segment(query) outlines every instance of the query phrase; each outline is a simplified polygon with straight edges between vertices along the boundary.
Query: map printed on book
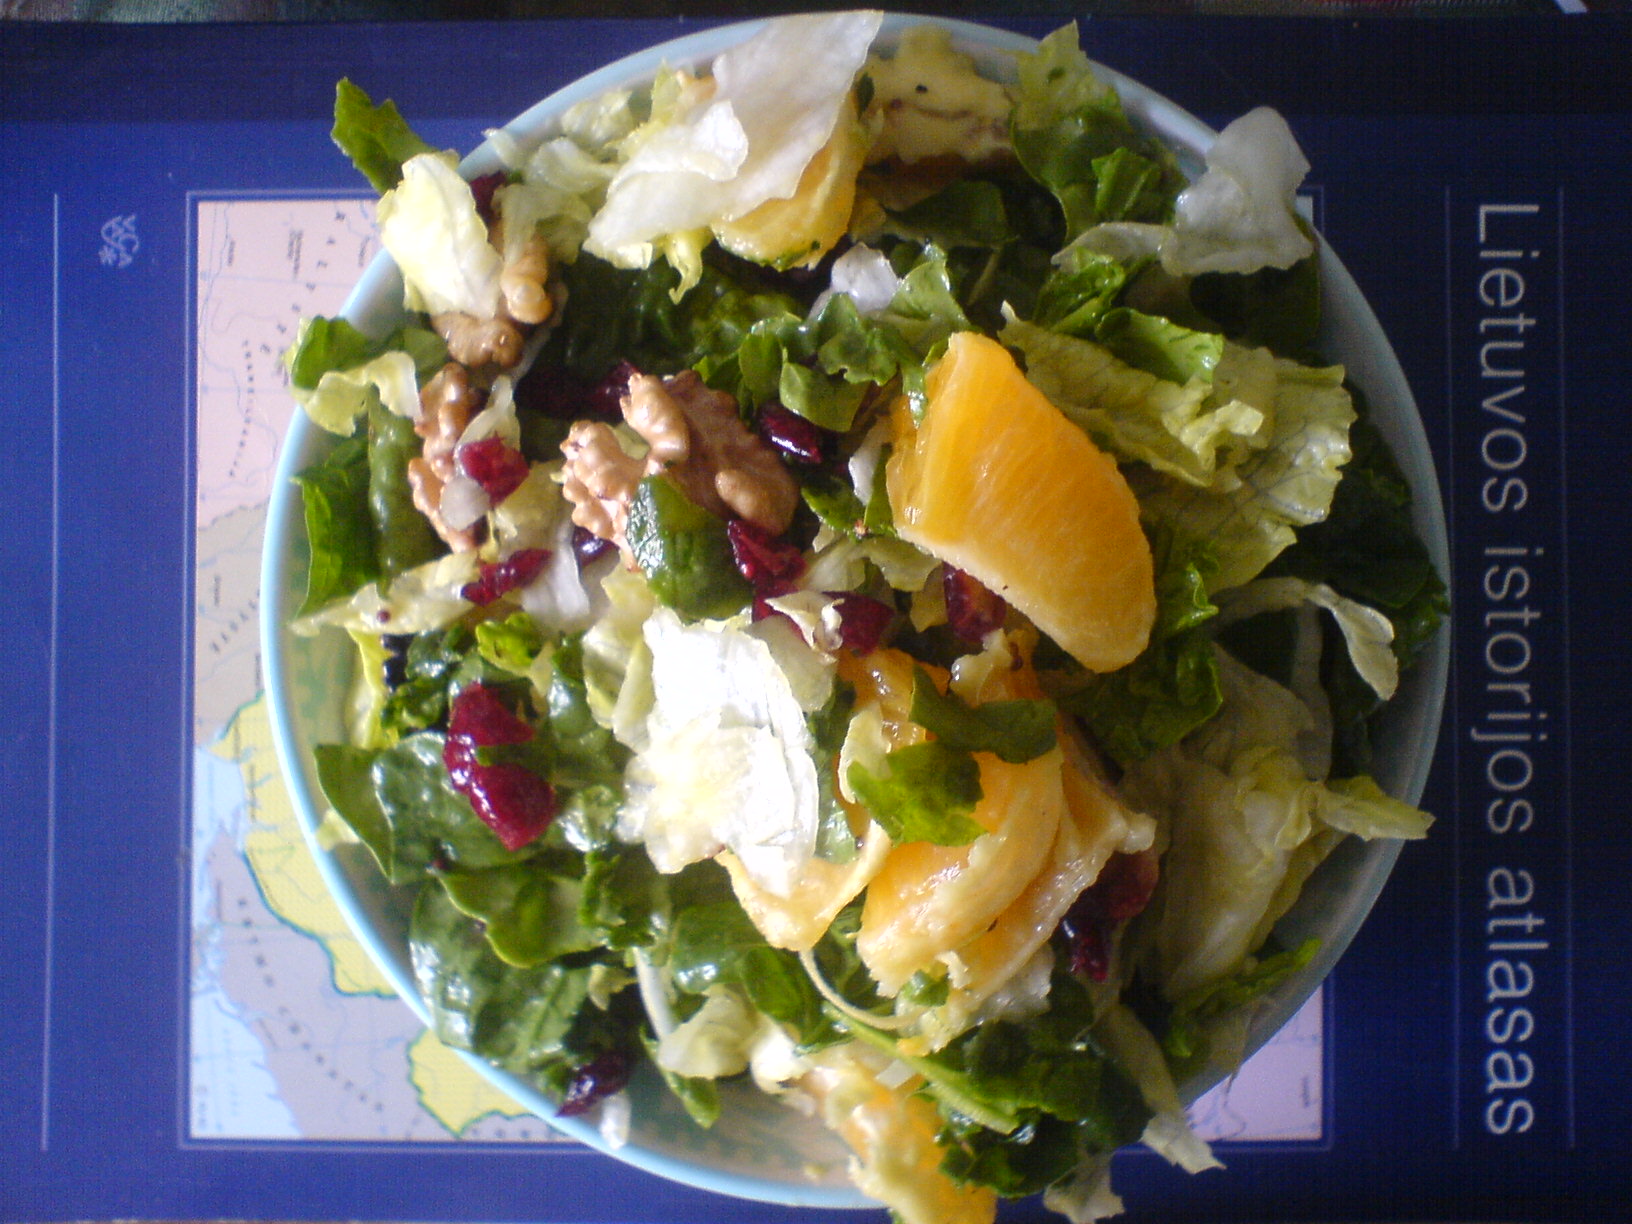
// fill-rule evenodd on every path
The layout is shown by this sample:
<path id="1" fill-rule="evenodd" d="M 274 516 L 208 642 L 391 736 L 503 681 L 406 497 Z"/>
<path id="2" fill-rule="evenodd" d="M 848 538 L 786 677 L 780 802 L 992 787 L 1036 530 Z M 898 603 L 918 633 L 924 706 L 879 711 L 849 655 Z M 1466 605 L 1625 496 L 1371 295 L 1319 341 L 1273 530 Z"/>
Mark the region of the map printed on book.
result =
<path id="1" fill-rule="evenodd" d="M 262 537 L 279 447 L 292 413 L 280 355 L 302 315 L 334 314 L 377 249 L 370 202 L 364 200 L 210 196 L 194 198 L 196 472 L 190 1017 L 187 1132 L 193 1142 L 322 1141 L 393 1143 L 406 1141 L 565 1142 L 425 1031 L 350 933 L 306 848 L 278 771 L 261 683 L 257 615 Z M 1319 992 L 1234 1078 L 1198 1101 L 1191 1111 L 1199 1131 L 1210 1140 L 1269 1143 L 1320 1143 L 1327 1114 L 1323 992 Z"/>

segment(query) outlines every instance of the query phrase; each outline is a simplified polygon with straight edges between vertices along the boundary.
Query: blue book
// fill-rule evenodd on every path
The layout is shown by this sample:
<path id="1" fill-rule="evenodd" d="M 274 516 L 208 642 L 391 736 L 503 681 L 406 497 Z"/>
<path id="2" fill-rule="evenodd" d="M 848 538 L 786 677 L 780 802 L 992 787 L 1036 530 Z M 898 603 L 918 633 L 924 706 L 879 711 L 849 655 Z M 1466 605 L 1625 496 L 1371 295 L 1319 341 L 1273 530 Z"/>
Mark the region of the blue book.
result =
<path id="1" fill-rule="evenodd" d="M 399 108 L 433 144 L 463 149 L 541 97 L 607 62 L 707 23 L 608 21 L 136 27 L 0 24 L 0 344 L 8 477 L 0 484 L 5 808 L 14 839 L 0 881 L 0 1220 L 232 1218 L 648 1222 L 832 1220 L 835 1213 L 760 1205 L 680 1187 L 564 1139 L 436 1045 L 346 928 L 306 854 L 276 768 L 260 671 L 258 567 L 278 445 L 291 412 L 278 358 L 302 314 L 334 313 L 376 250 L 369 191 L 328 139 L 335 80 L 347 75 Z M 1118 1185 L 1136 1221 L 1616 1221 L 1632 1210 L 1632 1061 L 1620 1018 L 1632 932 L 1625 698 L 1632 689 L 1629 476 L 1627 284 L 1632 283 L 1632 20 L 1613 16 L 1368 20 L 1193 17 L 1083 19 L 1085 51 L 1216 126 L 1260 103 L 1284 113 L 1313 165 L 1305 198 L 1390 337 L 1421 410 L 1451 528 L 1452 678 L 1423 806 L 1439 818 L 1427 840 L 1407 846 L 1371 917 L 1324 987 L 1252 1064 L 1195 1115 L 1227 1167 L 1190 1177 L 1137 1150 L 1118 1156 Z M 1003 1208 L 1006 1221 L 1057 1219 L 1032 1200 Z M 1040 36 L 1059 21 L 994 17 L 992 24 Z"/>

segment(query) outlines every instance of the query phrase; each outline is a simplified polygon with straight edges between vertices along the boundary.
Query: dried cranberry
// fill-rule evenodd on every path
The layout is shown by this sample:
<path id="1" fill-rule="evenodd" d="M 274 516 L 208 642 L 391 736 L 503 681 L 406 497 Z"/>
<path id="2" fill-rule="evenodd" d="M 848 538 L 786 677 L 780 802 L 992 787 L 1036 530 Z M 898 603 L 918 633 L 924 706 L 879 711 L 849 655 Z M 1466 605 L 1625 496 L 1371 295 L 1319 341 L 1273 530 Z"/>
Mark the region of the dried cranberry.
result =
<path id="1" fill-rule="evenodd" d="M 993 630 L 1002 627 L 1007 611 L 1007 604 L 1002 598 L 963 570 L 948 565 L 944 570 L 943 587 L 949 625 L 960 638 L 978 644 Z"/>
<path id="2" fill-rule="evenodd" d="M 493 505 L 498 505 L 521 485 L 528 475 L 529 466 L 524 456 L 498 436 L 490 436 L 458 447 L 457 461 L 464 473 L 479 484 L 487 494 Z"/>
<path id="3" fill-rule="evenodd" d="M 1149 902 L 1159 878 L 1159 859 L 1154 852 L 1149 850 L 1134 854 L 1122 853 L 1113 854 L 1092 887 L 1107 915 L 1114 921 L 1124 921 L 1141 913 Z"/>
<path id="4" fill-rule="evenodd" d="M 785 457 L 806 465 L 820 464 L 826 454 L 826 432 L 807 419 L 791 411 L 779 403 L 771 402 L 761 409 L 759 420 L 759 433 L 762 439 Z"/>
<path id="5" fill-rule="evenodd" d="M 595 1104 L 623 1089 L 629 1081 L 633 1066 L 628 1054 L 612 1048 L 576 1069 L 568 1085 L 557 1116 L 570 1117 L 584 1113 Z"/>
<path id="6" fill-rule="evenodd" d="M 504 703 L 495 691 L 481 683 L 465 686 L 454 699 L 442 756 L 453 787 L 468 800 L 479 818 L 492 829 L 506 849 L 518 850 L 540 836 L 554 817 L 556 806 L 554 790 L 545 779 L 516 763 L 481 764 L 478 748 L 525 743 L 535 735 L 531 726 Z"/>
<path id="7" fill-rule="evenodd" d="M 470 181 L 470 186 L 478 213 L 486 223 L 491 224 L 494 216 L 493 199 L 495 192 L 506 183 L 506 174 L 500 170 L 489 174 L 480 176 Z"/>
<path id="8" fill-rule="evenodd" d="M 528 586 L 550 560 L 551 552 L 546 549 L 521 549 L 497 562 L 481 565 L 478 578 L 461 588 L 461 597 L 478 606 L 484 606 L 491 603 L 509 591 Z"/>
<path id="9" fill-rule="evenodd" d="M 513 398 L 518 414 L 533 413 L 557 420 L 573 420 L 583 415 L 577 410 L 589 392 L 586 385 L 559 366 L 541 360 L 536 362 L 516 382 L 513 389 Z"/>
<path id="10" fill-rule="evenodd" d="M 622 399 L 628 392 L 630 380 L 642 372 L 632 363 L 623 359 L 605 377 L 590 390 L 587 396 L 586 415 L 592 418 L 616 422 L 623 419 Z"/>
<path id="11" fill-rule="evenodd" d="M 753 587 L 757 596 L 767 599 L 794 590 L 795 580 L 805 571 L 805 562 L 802 552 L 790 542 L 772 535 L 764 529 L 745 520 L 733 519 L 726 525 L 736 567 Z"/>
<path id="12" fill-rule="evenodd" d="M 840 616 L 840 636 L 842 645 L 858 656 L 865 656 L 877 648 L 895 615 L 895 610 L 890 605 L 871 597 L 852 593 L 840 593 L 834 596 L 834 604 Z"/>
<path id="13" fill-rule="evenodd" d="M 496 691 L 487 685 L 476 683 L 463 687 L 453 701 L 449 724 L 449 736 L 469 741 L 473 746 L 484 747 L 527 742 L 534 734 L 532 727 L 504 703 Z"/>
<path id="14" fill-rule="evenodd" d="M 519 764 L 499 763 L 490 765 L 477 765 L 472 769 L 470 785 L 466 795 L 478 817 L 492 829 L 506 849 L 514 851 L 527 846 L 544 832 L 555 815 L 556 803 L 553 788 L 548 781 Z"/>
<path id="15" fill-rule="evenodd" d="M 1060 930 L 1070 947 L 1070 971 L 1103 982 L 1109 970 L 1111 938 L 1118 925 L 1136 916 L 1147 906 L 1156 886 L 1159 870 L 1158 856 L 1150 850 L 1134 854 L 1118 853 L 1112 855 L 1093 884 L 1079 896 L 1062 920 Z"/>
<path id="16" fill-rule="evenodd" d="M 582 526 L 575 526 L 572 533 L 572 547 L 580 565 L 585 567 L 614 549 L 613 541 L 600 537 Z"/>
<path id="17" fill-rule="evenodd" d="M 1090 887 L 1079 896 L 1061 921 L 1060 930 L 1067 942 L 1070 955 L 1069 968 L 1072 973 L 1097 982 L 1105 980 L 1109 972 L 1111 923 Z"/>

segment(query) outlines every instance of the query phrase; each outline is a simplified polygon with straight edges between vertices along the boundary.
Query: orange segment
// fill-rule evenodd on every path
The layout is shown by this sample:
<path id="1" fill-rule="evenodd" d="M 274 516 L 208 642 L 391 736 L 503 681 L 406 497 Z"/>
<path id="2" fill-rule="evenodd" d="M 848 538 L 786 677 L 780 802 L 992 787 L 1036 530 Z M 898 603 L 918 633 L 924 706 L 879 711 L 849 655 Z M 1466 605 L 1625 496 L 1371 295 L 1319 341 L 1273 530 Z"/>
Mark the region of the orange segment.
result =
<path id="1" fill-rule="evenodd" d="M 917 1076 L 891 1089 L 882 1082 L 853 1043 L 816 1051 L 808 1057 L 812 1068 L 800 1081 L 800 1087 L 818 1103 L 823 1122 L 842 1137 L 857 1157 L 852 1175 L 858 1188 L 890 1207 L 903 1224 L 989 1224 L 995 1217 L 996 1197 L 988 1187 L 955 1184 L 940 1168 L 944 1153 L 936 1139 L 942 1121 L 934 1104 L 916 1090 L 923 1082 Z"/>
<path id="2" fill-rule="evenodd" d="M 915 667 L 921 668 L 944 690 L 948 675 L 944 669 L 917 660 L 899 649 L 884 648 L 859 657 L 846 650 L 837 656 L 837 675 L 855 688 L 856 709 L 875 708 L 882 719 L 885 737 L 891 750 L 922 742 L 928 738 L 928 732 L 910 719 Z"/>
<path id="3" fill-rule="evenodd" d="M 855 946 L 883 993 L 893 996 L 912 975 L 986 930 L 1028 887 L 1046 861 L 1066 807 L 1062 781 L 1062 757 L 1058 749 L 1018 766 L 984 753 L 977 754 L 983 797 L 970 816 L 988 832 L 966 846 L 945 846 L 919 841 L 894 846 L 868 887 Z"/>
<path id="4" fill-rule="evenodd" d="M 861 811 L 840 797 L 860 842 L 858 853 L 849 863 L 840 864 L 813 857 L 800 868 L 786 896 L 780 896 L 755 883 L 747 874 L 738 858 L 728 850 L 721 853 L 718 860 L 727 868 L 737 899 L 755 926 L 772 946 L 798 951 L 810 950 L 820 940 L 840 910 L 864 889 L 886 859 L 892 844 L 887 834 Z"/>
<path id="5" fill-rule="evenodd" d="M 811 157 L 792 196 L 767 200 L 739 218 L 714 223 L 713 231 L 722 246 L 736 255 L 781 269 L 813 266 L 846 234 L 854 204 L 857 178 L 868 147 L 869 135 L 857 120 L 853 100 L 846 104 L 828 141 Z"/>
<path id="6" fill-rule="evenodd" d="M 1026 889 L 1047 859 L 1066 808 L 1059 749 L 1022 764 L 1009 764 L 988 753 L 976 753 L 983 797 L 970 816 L 987 831 L 968 846 L 948 846 L 917 841 L 893 846 L 868 885 L 856 950 L 884 992 L 893 995 L 914 974 L 981 933 Z M 840 676 L 856 686 L 858 706 L 877 707 L 893 748 L 920 741 L 928 733 L 909 719 L 915 660 L 900 651 L 887 648 L 859 660 L 840 658 Z M 1029 667 L 994 674 L 980 697 L 982 701 L 1014 698 L 1035 682 Z M 943 690 L 948 678 L 943 670 L 919 664 Z"/>
<path id="7" fill-rule="evenodd" d="M 952 986 L 947 1002 L 924 1017 L 921 1024 L 931 1048 L 938 1048 L 962 1031 L 982 1004 L 1008 983 L 1046 942 L 1081 892 L 1096 880 L 1109 856 L 1127 842 L 1133 823 L 1138 820 L 1097 776 L 1082 767 L 1079 747 L 1062 731 L 1065 759 L 1062 777 L 1066 808 L 1048 861 L 1011 905 L 981 935 L 959 948 L 949 976 Z"/>
<path id="8" fill-rule="evenodd" d="M 786 895 L 778 895 L 756 884 L 745 872 L 739 859 L 727 850 L 718 857 L 729 872 L 737 899 L 757 928 L 773 946 L 799 951 L 811 949 L 826 931 L 837 913 L 869 884 L 893 848 L 889 837 L 863 809 L 839 796 L 861 845 L 858 855 L 847 865 L 813 859 L 803 865 Z M 883 721 L 885 738 L 892 749 L 923 741 L 928 733 L 910 720 L 914 659 L 899 650 L 878 650 L 862 659 L 845 650 L 838 655 L 838 675 L 856 688 L 857 708 L 875 708 Z M 941 669 L 925 666 L 944 686 L 945 674 Z"/>
<path id="9" fill-rule="evenodd" d="M 885 473 L 897 533 L 930 554 L 969 573 L 1010 602 L 1084 666 L 1103 673 L 1128 664 L 1146 647 L 1155 614 L 1153 563 L 1133 493 L 1114 462 L 1028 382 L 1005 347 L 977 333 L 957 333 L 927 379 L 927 410 L 916 428 L 903 404 L 894 411 L 894 448 Z"/>

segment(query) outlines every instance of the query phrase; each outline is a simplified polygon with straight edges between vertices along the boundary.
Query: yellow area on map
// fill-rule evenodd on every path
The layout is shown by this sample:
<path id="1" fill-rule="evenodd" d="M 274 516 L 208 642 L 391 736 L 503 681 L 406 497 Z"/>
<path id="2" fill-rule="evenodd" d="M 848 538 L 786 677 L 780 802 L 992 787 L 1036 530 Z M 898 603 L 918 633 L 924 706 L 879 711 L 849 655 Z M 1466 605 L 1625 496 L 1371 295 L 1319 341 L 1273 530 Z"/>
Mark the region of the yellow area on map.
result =
<path id="1" fill-rule="evenodd" d="M 335 989 L 348 994 L 394 994 L 391 986 L 350 931 L 324 883 L 306 846 L 278 770 L 265 698 L 262 694 L 241 708 L 209 751 L 239 767 L 251 819 L 245 839 L 245 854 L 269 908 L 284 921 L 320 941 L 330 954 Z"/>
<path id="2" fill-rule="evenodd" d="M 513 1099 L 495 1087 L 461 1057 L 427 1030 L 411 1044 L 409 1051 L 412 1081 L 423 1107 L 455 1135 L 479 1119 L 496 1114 L 508 1117 L 527 1117 L 532 1116 Z"/>
<path id="3" fill-rule="evenodd" d="M 269 908 L 286 922 L 318 940 L 330 956 L 335 988 L 345 994 L 391 995 L 393 989 L 350 930 L 326 888 L 304 840 L 278 770 L 264 693 L 241 708 L 209 751 L 239 768 L 252 819 L 245 840 L 246 858 Z M 426 1032 L 414 1041 L 409 1050 L 410 1077 L 424 1108 L 456 1134 L 484 1115 L 525 1116 L 528 1112 L 495 1088 L 461 1058 Z"/>

